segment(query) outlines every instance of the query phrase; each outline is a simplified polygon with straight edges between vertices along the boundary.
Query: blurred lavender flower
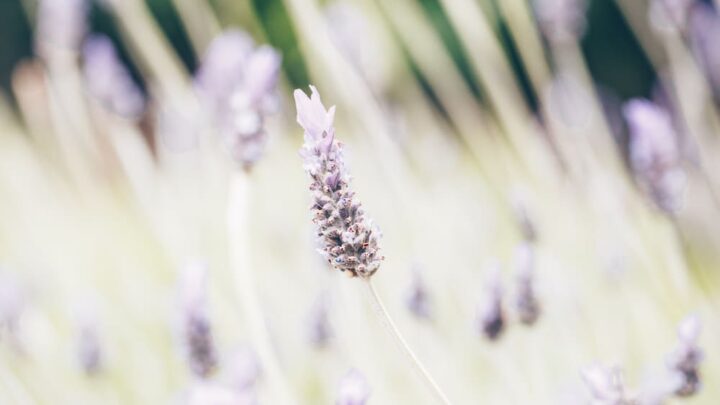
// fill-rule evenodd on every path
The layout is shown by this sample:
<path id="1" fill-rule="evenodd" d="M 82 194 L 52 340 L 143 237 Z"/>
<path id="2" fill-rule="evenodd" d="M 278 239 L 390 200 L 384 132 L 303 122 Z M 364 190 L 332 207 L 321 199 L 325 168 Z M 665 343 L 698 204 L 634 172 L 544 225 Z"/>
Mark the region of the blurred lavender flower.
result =
<path id="1" fill-rule="evenodd" d="M 515 255 L 515 266 L 517 277 L 517 291 L 516 306 L 520 320 L 523 324 L 530 325 L 534 324 L 538 318 L 541 312 L 540 305 L 535 294 L 534 281 L 534 269 L 535 265 L 534 252 L 531 245 L 524 243 L 516 248 Z"/>
<path id="2" fill-rule="evenodd" d="M 355 369 L 350 369 L 344 376 L 340 382 L 339 389 L 336 401 L 336 405 L 365 405 L 371 393 L 371 389 L 364 375 L 359 371 Z"/>
<path id="3" fill-rule="evenodd" d="M 576 40 L 581 37 L 584 32 L 586 24 L 585 14 L 587 5 L 585 0 L 534 0 L 534 8 L 536 13 L 540 28 L 547 39 L 552 42 L 561 43 Z"/>
<path id="4" fill-rule="evenodd" d="M 27 299 L 26 292 L 19 281 L 14 277 L 8 274 L 0 275 L 0 342 L 7 341 L 13 349 L 22 352 L 23 348 L 19 333 L 21 316 L 25 308 Z"/>
<path id="5" fill-rule="evenodd" d="M 311 86 L 312 93 L 310 98 L 300 90 L 295 90 L 294 94 L 297 110 L 297 120 L 304 130 L 304 144 L 300 153 L 304 160 L 304 168 L 312 180 L 310 188 L 315 198 L 311 209 L 314 215 L 313 221 L 317 226 L 321 247 L 320 252 L 333 267 L 351 276 L 371 277 L 377 270 L 383 258 L 379 253 L 378 241 L 379 231 L 365 215 L 360 203 L 356 201 L 354 193 L 349 188 L 350 177 L 345 168 L 342 150 L 343 145 L 335 139 L 333 123 L 335 107 L 326 110 L 315 87 Z"/>
<path id="6" fill-rule="evenodd" d="M 58 48 L 69 50 L 77 50 L 87 30 L 87 15 L 89 11 L 89 6 L 87 0 L 40 0 L 37 11 L 37 31 L 36 36 L 37 40 L 36 47 L 38 53 L 44 57 L 49 57 L 48 53 L 51 49 Z"/>
<path id="7" fill-rule="evenodd" d="M 183 270 L 180 289 L 182 317 L 182 332 L 191 370 L 199 377 L 206 378 L 217 368 L 217 362 L 210 321 L 208 316 L 207 299 L 207 269 L 203 263 L 197 262 L 192 262 Z"/>
<path id="8" fill-rule="evenodd" d="M 690 35 L 693 50 L 708 80 L 714 91 L 716 99 L 720 99 L 720 49 L 717 45 L 720 40 L 720 17 L 715 9 L 705 4 L 699 4 L 693 8 L 690 17 Z"/>
<path id="9" fill-rule="evenodd" d="M 683 30 L 686 25 L 690 8 L 694 4 L 694 0 L 652 0 L 650 5 L 649 14 L 649 18 L 652 24 L 656 29 L 664 31 L 667 30 Z"/>
<path id="10" fill-rule="evenodd" d="M 671 371 L 679 374 L 682 378 L 682 383 L 675 389 L 675 394 L 682 397 L 691 396 L 698 392 L 701 386 L 701 380 L 699 370 L 699 365 L 703 359 L 703 352 L 698 343 L 699 336 L 701 328 L 700 319 L 696 316 L 690 316 L 682 321 L 678 328 L 678 336 L 679 342 L 675 349 L 670 355 L 668 359 L 668 366 Z"/>
<path id="11" fill-rule="evenodd" d="M 307 325 L 307 333 L 308 339 L 312 346 L 319 349 L 327 346 L 332 338 L 333 334 L 328 312 L 329 310 L 329 296 L 327 292 L 323 292 L 315 301 L 311 308 Z"/>
<path id="12" fill-rule="evenodd" d="M 681 165 L 681 154 L 678 147 L 677 134 L 674 128 L 669 113 L 660 107 L 647 100 L 634 99 L 625 104 L 623 110 L 630 129 L 630 159 L 631 165 L 640 186 L 652 199 L 659 208 L 669 214 L 674 214 L 680 209 L 686 181 L 685 173 Z"/>
<path id="13" fill-rule="evenodd" d="M 411 271 L 410 283 L 406 290 L 405 299 L 405 303 L 408 310 L 414 315 L 419 318 L 426 319 L 430 319 L 430 298 L 425 284 L 420 272 L 419 265 L 414 265 Z"/>
<path id="14" fill-rule="evenodd" d="M 502 290 L 499 265 L 494 264 L 491 269 L 486 289 L 486 295 L 483 303 L 479 309 L 478 326 L 479 330 L 484 336 L 490 340 L 497 340 L 505 329 L 506 322 L 505 317 L 502 300 L 503 291 Z"/>
<path id="15" fill-rule="evenodd" d="M 122 117 L 136 119 L 142 114 L 144 107 L 144 101 L 142 93 L 133 81 L 128 70 L 122 63 L 111 40 L 103 35 L 93 35 L 85 41 L 83 48 L 84 64 L 84 75 L 89 91 L 104 106 Z"/>
<path id="16" fill-rule="evenodd" d="M 226 144 L 232 157 L 247 170 L 251 168 L 260 157 L 264 149 L 267 138 L 264 127 L 265 117 L 276 110 L 278 102 L 275 90 L 280 69 L 281 57 L 275 50 L 268 46 L 255 47 L 251 38 L 241 31 L 230 30 L 217 37 L 210 45 L 195 76 L 195 86 L 201 101 L 212 117 Z"/>
<path id="17" fill-rule="evenodd" d="M 638 404 L 636 400 L 630 397 L 626 392 L 622 378 L 621 371 L 616 367 L 610 368 L 599 365 L 594 365 L 582 370 L 582 376 L 593 398 L 593 404 L 600 405 L 634 405 Z"/>
<path id="18" fill-rule="evenodd" d="M 235 350 L 227 356 L 223 364 L 227 374 L 230 384 L 235 390 L 245 392 L 253 391 L 262 373 L 260 362 L 255 352 L 248 347 L 242 347 Z"/>
<path id="19" fill-rule="evenodd" d="M 94 375 L 101 371 L 103 367 L 103 361 L 99 323 L 93 306 L 86 303 L 78 309 L 77 320 L 77 355 L 80 366 L 87 375 Z"/>

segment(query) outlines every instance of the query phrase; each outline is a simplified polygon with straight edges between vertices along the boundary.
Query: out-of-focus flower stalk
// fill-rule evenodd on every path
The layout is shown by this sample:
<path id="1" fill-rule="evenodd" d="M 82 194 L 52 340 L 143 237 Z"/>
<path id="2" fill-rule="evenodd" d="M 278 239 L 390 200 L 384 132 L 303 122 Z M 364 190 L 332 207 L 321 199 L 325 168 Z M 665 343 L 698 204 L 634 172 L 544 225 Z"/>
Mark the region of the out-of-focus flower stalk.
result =
<path id="1" fill-rule="evenodd" d="M 36 50 L 44 63 L 47 70 L 48 79 L 46 83 L 52 124 L 58 140 L 60 155 L 72 178 L 84 191 L 90 188 L 97 173 L 96 169 L 106 162 L 98 157 L 99 146 L 90 122 L 88 109 L 83 91 L 82 77 L 78 64 L 78 58 L 81 42 L 86 33 L 87 27 L 86 21 L 89 4 L 84 0 L 44 0 L 39 3 L 36 17 L 38 30 L 36 41 Z"/>
<path id="2" fill-rule="evenodd" d="M 232 273 L 234 278 L 236 291 L 241 300 L 251 331 L 251 337 L 263 367 L 276 389 L 277 398 L 283 403 L 294 403 L 275 351 L 272 345 L 272 340 L 264 318 L 261 301 L 257 294 L 257 285 L 252 266 L 250 224 L 252 168 L 261 156 L 267 135 L 265 131 L 264 120 L 268 104 L 274 102 L 274 93 L 279 69 L 280 59 L 276 51 L 267 46 L 255 48 L 251 38 L 239 31 L 230 31 L 215 39 L 208 50 L 195 80 L 200 99 L 210 115 L 216 122 L 216 127 L 226 139 L 225 143 L 236 166 L 231 174 L 228 190 L 227 215 L 228 245 Z"/>
<path id="3" fill-rule="evenodd" d="M 272 344 L 273 340 L 269 333 L 264 317 L 260 299 L 257 294 L 257 284 L 251 267 L 252 263 L 249 231 L 251 186 L 252 180 L 246 172 L 237 171 L 231 176 L 228 194 L 227 216 L 228 238 L 228 245 L 230 252 L 230 269 L 234 277 L 235 289 L 241 302 L 250 331 L 253 345 L 259 356 L 263 369 L 267 376 L 273 392 L 278 403 L 291 404 L 296 402 L 290 393 L 286 377 L 283 372 Z"/>

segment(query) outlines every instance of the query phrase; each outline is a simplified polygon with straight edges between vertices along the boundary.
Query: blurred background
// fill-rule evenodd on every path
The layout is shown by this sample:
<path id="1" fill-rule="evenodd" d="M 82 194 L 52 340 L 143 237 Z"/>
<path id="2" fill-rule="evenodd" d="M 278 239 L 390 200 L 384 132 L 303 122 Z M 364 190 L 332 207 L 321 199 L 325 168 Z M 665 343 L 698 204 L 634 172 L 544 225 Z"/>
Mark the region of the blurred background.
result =
<path id="1" fill-rule="evenodd" d="M 608 405 L 715 404 L 720 400 L 720 354 L 713 343 L 720 340 L 720 159 L 720 3 L 711 0 L 3 0 L 0 9 L 0 404 L 411 404 L 438 403 L 431 387 L 402 351 L 410 346 L 450 403 Z M 318 92 L 326 109 L 335 106 L 335 137 L 344 145 L 340 161 L 366 217 L 381 229 L 382 266 L 370 279 L 342 275 L 317 236 L 317 201 L 324 188 L 308 190 L 314 174 L 298 152 L 303 144 L 313 150 L 311 130 L 298 125 L 295 89 Z M 397 329 L 407 342 L 393 339 Z"/>

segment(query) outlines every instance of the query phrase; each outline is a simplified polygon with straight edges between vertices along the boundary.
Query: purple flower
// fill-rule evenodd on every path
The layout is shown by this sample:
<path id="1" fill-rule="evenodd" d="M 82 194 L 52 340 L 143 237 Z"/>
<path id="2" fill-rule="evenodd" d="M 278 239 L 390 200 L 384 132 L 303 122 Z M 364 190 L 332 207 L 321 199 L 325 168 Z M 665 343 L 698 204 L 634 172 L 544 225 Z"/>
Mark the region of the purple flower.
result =
<path id="1" fill-rule="evenodd" d="M 346 172 L 342 150 L 343 145 L 336 139 L 333 124 L 335 107 L 326 110 L 315 87 L 311 86 L 311 96 L 307 97 L 301 90 L 295 90 L 294 94 L 297 110 L 297 122 L 304 128 L 304 143 L 300 152 L 304 162 L 304 167 L 311 179 L 310 189 L 313 193 L 314 201 L 311 207 L 314 222 L 317 226 L 320 247 L 319 251 L 333 267 L 351 276 L 370 277 L 378 269 L 383 258 L 379 253 L 378 241 L 380 232 L 365 216 L 360 203 L 356 201 L 354 192 L 349 189 L 349 176 Z"/>
<path id="2" fill-rule="evenodd" d="M 410 278 L 410 284 L 407 289 L 405 296 L 405 304 L 408 310 L 414 315 L 419 318 L 425 319 L 429 319 L 431 315 L 430 306 L 430 298 L 424 281 L 420 273 L 419 266 L 415 265 L 412 270 L 412 274 Z"/>
<path id="3" fill-rule="evenodd" d="M 682 397 L 691 396 L 695 394 L 700 389 L 701 383 L 699 368 L 700 363 L 703 359 L 703 352 L 698 343 L 701 328 L 700 319 L 696 316 L 689 316 L 681 322 L 678 328 L 678 344 L 675 349 L 668 358 L 668 366 L 670 370 L 680 376 L 681 381 L 679 385 L 675 390 L 675 394 Z"/>
<path id="4" fill-rule="evenodd" d="M 241 31 L 231 30 L 222 34 L 211 43 L 195 76 L 195 86 L 201 101 L 214 121 L 233 159 L 246 169 L 250 169 L 263 153 L 267 139 L 264 126 L 266 116 L 275 111 L 278 103 L 275 92 L 281 64 L 281 56 L 270 46 L 261 46 L 256 48 L 251 38 Z"/>
<path id="5" fill-rule="evenodd" d="M 350 369 L 345 375 L 340 382 L 339 390 L 337 396 L 336 405 L 365 405 L 371 393 L 371 389 L 364 375 L 359 371 L 355 369 Z"/>
<path id="6" fill-rule="evenodd" d="M 333 335 L 333 333 L 329 317 L 329 294 L 323 293 L 316 299 L 311 308 L 307 325 L 308 333 L 308 339 L 313 346 L 318 349 L 327 347 Z"/>
<path id="7" fill-rule="evenodd" d="M 246 63 L 254 48 L 253 40 L 244 32 L 237 30 L 229 30 L 215 38 L 209 45 L 195 74 L 194 84 L 202 100 L 213 109 L 219 109 L 230 97 L 237 87 L 242 85 Z"/>
<path id="8" fill-rule="evenodd" d="M 228 356 L 227 356 L 223 365 L 227 373 L 230 384 L 235 390 L 243 392 L 250 392 L 254 391 L 256 385 L 262 374 L 261 365 L 256 353 L 250 347 L 241 347 L 236 349 Z"/>
<path id="9" fill-rule="evenodd" d="M 673 126 L 670 114 L 662 108 L 647 100 L 633 99 L 622 108 L 630 129 L 630 140 L 629 144 L 631 165 L 640 186 L 652 199 L 658 207 L 667 213 L 672 214 L 678 211 L 681 205 L 685 184 L 685 173 L 681 165 L 681 156 L 678 145 L 677 134 Z"/>
<path id="10" fill-rule="evenodd" d="M 488 279 L 484 301 L 479 308 L 478 325 L 479 330 L 488 340 L 497 340 L 501 335 L 505 328 L 506 323 L 503 305 L 503 293 L 501 284 L 499 264 L 493 264 Z"/>
<path id="11" fill-rule="evenodd" d="M 207 305 L 207 267 L 201 262 L 192 262 L 187 265 L 182 274 L 180 290 L 182 325 L 182 334 L 191 370 L 199 377 L 206 378 L 216 369 L 217 361 Z"/>
<path id="12" fill-rule="evenodd" d="M 620 369 L 615 367 L 610 368 L 600 365 L 594 365 L 582 370 L 582 376 L 586 384 L 590 391 L 595 404 L 600 405 L 631 405 L 636 403 L 626 393 Z"/>
<path id="13" fill-rule="evenodd" d="M 20 332 L 21 318 L 28 304 L 28 293 L 27 288 L 22 284 L 18 278 L 11 274 L 4 272 L 4 269 L 0 268 L 0 343 L 7 342 L 16 350 L 21 353 L 24 350 Z"/>
<path id="14" fill-rule="evenodd" d="M 92 302 L 86 302 L 78 309 L 77 322 L 78 333 L 77 340 L 77 354 L 79 363 L 83 371 L 88 375 L 94 375 L 103 369 L 103 361 L 99 322 Z"/>
<path id="15" fill-rule="evenodd" d="M 110 39 L 102 35 L 94 35 L 86 40 L 83 48 L 84 64 L 84 76 L 90 93 L 106 108 L 123 117 L 136 119 L 142 114 L 144 107 L 144 101 L 142 93 L 133 81 L 128 70 L 121 62 L 114 46 Z"/>
<path id="16" fill-rule="evenodd" d="M 524 324 L 531 325 L 535 323 L 541 312 L 539 303 L 535 294 L 534 281 L 534 254 L 531 244 L 523 243 L 515 250 L 515 263 L 517 282 L 517 290 L 516 307 L 520 321 Z"/>

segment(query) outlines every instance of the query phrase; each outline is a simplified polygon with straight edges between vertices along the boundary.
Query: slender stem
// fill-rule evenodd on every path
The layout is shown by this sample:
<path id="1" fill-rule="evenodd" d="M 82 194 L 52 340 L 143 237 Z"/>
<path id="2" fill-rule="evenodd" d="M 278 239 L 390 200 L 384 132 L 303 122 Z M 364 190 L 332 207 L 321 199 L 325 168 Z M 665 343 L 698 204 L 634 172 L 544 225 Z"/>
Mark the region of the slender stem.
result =
<path id="1" fill-rule="evenodd" d="M 370 278 L 366 280 L 376 311 L 388 330 L 393 336 L 405 354 L 413 364 L 414 368 L 420 373 L 437 398 L 440 403 L 451 405 L 450 401 L 414 353 L 398 329 L 378 294 Z"/>
<path id="2" fill-rule="evenodd" d="M 279 397 L 279 403 L 288 404 L 294 404 L 295 402 L 289 392 L 286 379 L 282 372 L 275 352 L 271 344 L 270 334 L 264 319 L 261 304 L 255 288 L 256 284 L 250 266 L 249 229 L 248 225 L 249 199 L 249 173 L 239 171 L 232 174 L 229 187 L 227 214 L 230 257 L 230 265 L 233 275 L 236 292 L 242 301 L 242 305 L 250 328 L 253 345 L 257 352 L 263 368 L 269 377 L 270 383 L 275 385 L 272 392 Z"/>

